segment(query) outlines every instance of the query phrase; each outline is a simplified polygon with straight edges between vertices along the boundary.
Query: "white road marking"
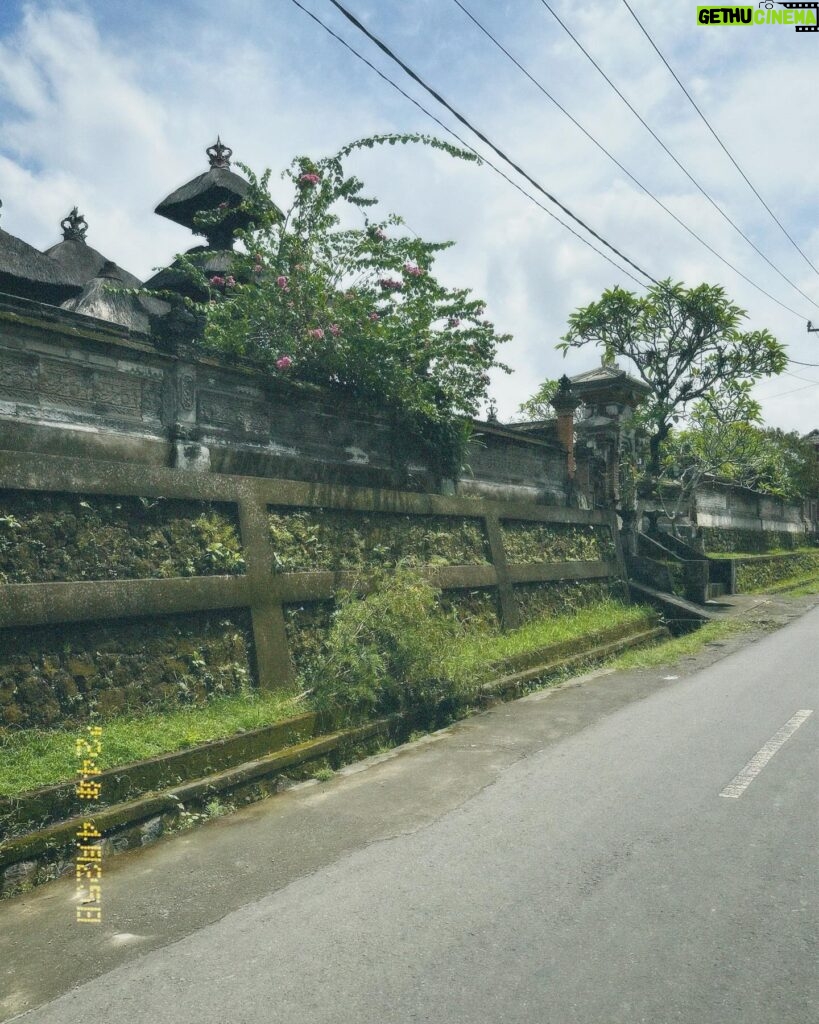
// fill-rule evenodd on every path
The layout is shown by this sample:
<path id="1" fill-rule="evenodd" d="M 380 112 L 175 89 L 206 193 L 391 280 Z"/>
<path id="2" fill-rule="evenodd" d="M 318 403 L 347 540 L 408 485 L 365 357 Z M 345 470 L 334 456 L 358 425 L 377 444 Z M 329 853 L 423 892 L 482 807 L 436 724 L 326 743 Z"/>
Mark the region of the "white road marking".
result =
<path id="1" fill-rule="evenodd" d="M 812 710 L 799 710 L 785 724 L 754 756 L 719 795 L 728 798 L 739 798 L 745 790 L 784 744 L 813 712 Z"/>

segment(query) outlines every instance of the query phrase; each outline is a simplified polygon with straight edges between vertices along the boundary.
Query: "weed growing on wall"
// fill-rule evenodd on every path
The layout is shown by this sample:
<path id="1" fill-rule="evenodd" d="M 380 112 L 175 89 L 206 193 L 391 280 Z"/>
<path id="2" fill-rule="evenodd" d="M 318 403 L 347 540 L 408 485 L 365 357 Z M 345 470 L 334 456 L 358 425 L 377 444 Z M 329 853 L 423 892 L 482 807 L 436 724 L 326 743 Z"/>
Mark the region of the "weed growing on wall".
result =
<path id="1" fill-rule="evenodd" d="M 244 562 L 236 517 L 225 508 L 199 503 L 158 498 L 122 497 L 3 490 L 0 494 L 0 583 L 19 583 L 242 574 Z"/>
<path id="2" fill-rule="evenodd" d="M 281 572 L 332 570 L 357 570 L 371 565 L 392 566 L 403 560 L 426 565 L 450 565 L 487 564 L 489 559 L 483 528 L 480 520 L 449 516 L 403 515 L 391 513 L 369 513 L 329 509 L 282 510 L 269 512 L 269 531 L 274 548 L 275 570 Z"/>
<path id="3" fill-rule="evenodd" d="M 376 716 L 413 709 L 431 710 L 443 699 L 465 693 L 479 681 L 475 675 L 453 662 L 444 664 L 444 656 L 462 634 L 458 623 L 438 608 L 439 591 L 412 568 L 400 565 L 388 574 L 378 569 L 367 577 L 370 593 L 363 597 L 351 592 L 340 594 L 324 655 L 310 666 L 305 676 L 318 710 L 348 717 Z"/>
<path id="4" fill-rule="evenodd" d="M 544 523 L 504 520 L 501 524 L 505 551 L 509 562 L 522 564 L 536 562 L 606 560 L 616 558 L 610 527 L 601 525 L 579 525 L 560 523 Z"/>

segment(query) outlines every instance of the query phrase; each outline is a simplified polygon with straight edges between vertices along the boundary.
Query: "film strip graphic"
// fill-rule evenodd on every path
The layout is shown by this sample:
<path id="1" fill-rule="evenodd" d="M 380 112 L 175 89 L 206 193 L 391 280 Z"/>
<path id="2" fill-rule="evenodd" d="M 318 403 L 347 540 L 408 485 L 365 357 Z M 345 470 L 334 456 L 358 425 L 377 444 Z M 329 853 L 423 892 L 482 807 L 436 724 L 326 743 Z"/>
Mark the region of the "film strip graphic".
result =
<path id="1" fill-rule="evenodd" d="M 795 32 L 807 32 L 816 33 L 819 29 L 819 0 L 813 0 L 813 2 L 782 2 L 778 0 L 779 6 L 791 10 L 805 10 L 809 9 L 814 11 L 815 17 L 817 23 L 812 25 L 795 25 Z"/>

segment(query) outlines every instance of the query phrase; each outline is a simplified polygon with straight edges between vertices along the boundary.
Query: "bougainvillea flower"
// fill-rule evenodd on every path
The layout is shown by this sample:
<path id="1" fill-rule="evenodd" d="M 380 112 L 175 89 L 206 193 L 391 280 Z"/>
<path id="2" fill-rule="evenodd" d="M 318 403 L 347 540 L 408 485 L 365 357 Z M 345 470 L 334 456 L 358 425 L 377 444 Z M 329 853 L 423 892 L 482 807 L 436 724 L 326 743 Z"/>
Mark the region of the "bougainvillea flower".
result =
<path id="1" fill-rule="evenodd" d="M 285 275 L 281 275 L 276 278 L 276 282 L 279 288 L 286 290 L 288 286 L 288 279 Z"/>
<path id="2" fill-rule="evenodd" d="M 308 330 L 308 335 L 313 338 L 318 339 L 324 338 L 324 330 L 319 327 Z"/>
<path id="3" fill-rule="evenodd" d="M 225 280 L 226 287 L 234 287 L 236 284 L 236 279 L 232 276 L 228 276 Z"/>
<path id="4" fill-rule="evenodd" d="M 423 269 L 416 265 L 408 262 L 404 264 L 403 268 L 404 272 L 410 275 L 415 277 L 420 276 L 424 273 Z"/>
<path id="5" fill-rule="evenodd" d="M 379 280 L 379 284 L 382 289 L 386 291 L 397 291 L 401 290 L 403 286 L 403 282 L 390 278 L 384 278 Z"/>
<path id="6" fill-rule="evenodd" d="M 373 311 L 369 315 L 369 319 L 372 321 L 376 321 L 380 319 L 380 318 L 378 313 Z"/>
<path id="7" fill-rule="evenodd" d="M 341 332 L 341 327 L 337 323 L 329 324 L 329 331 L 334 337 L 339 335 Z"/>
<path id="8" fill-rule="evenodd" d="M 298 179 L 300 183 L 307 184 L 311 186 L 318 184 L 320 180 L 320 175 L 313 173 L 306 173 L 301 175 Z"/>
<path id="9" fill-rule="evenodd" d="M 275 366 L 280 370 L 283 370 L 287 369 L 291 366 L 293 361 L 290 356 L 285 355 L 276 360 Z"/>
<path id="10" fill-rule="evenodd" d="M 225 278 L 219 275 L 215 275 L 210 278 L 210 284 L 215 287 L 220 287 L 225 285 Z"/>

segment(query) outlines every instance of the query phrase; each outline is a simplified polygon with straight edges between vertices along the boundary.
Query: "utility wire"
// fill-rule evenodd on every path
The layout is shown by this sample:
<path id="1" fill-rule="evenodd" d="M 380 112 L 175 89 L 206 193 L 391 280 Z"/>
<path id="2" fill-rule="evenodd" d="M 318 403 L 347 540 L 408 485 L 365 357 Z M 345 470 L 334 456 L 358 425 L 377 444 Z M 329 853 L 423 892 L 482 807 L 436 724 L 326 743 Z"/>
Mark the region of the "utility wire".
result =
<path id="1" fill-rule="evenodd" d="M 771 396 L 762 396 L 760 401 L 769 401 L 774 399 L 783 397 L 819 386 L 819 382 L 808 384 L 785 392 L 781 392 Z"/>
<path id="2" fill-rule="evenodd" d="M 619 271 L 625 274 L 641 287 L 645 286 L 628 271 L 618 265 L 605 253 L 598 249 L 590 242 L 544 206 L 504 172 L 496 166 L 399 86 L 314 14 L 306 8 L 297 0 L 291 0 L 294 4 L 349 51 L 424 113 L 467 149 L 477 156 L 517 190 L 565 228 Z M 806 363 L 791 359 L 788 361 L 796 365 L 819 368 L 819 364 Z M 368 32 L 362 26 L 362 30 L 369 36 Z M 644 271 L 639 272 L 649 277 Z"/>
<path id="3" fill-rule="evenodd" d="M 403 89 L 313 13 L 296 0 L 291 1 L 329 34 L 410 102 L 430 118 L 461 145 L 476 156 L 480 162 L 484 163 L 518 191 L 564 228 L 608 262 L 617 270 L 631 279 L 640 287 L 644 288 L 644 283 L 627 270 L 619 265 L 608 255 L 556 215 L 509 176 Z"/>
<path id="4" fill-rule="evenodd" d="M 408 75 L 452 114 L 456 119 L 473 133 L 536 189 L 609 250 L 654 284 L 659 285 L 659 281 L 626 256 L 588 225 L 541 185 L 519 165 L 461 114 L 446 100 L 417 74 L 382 41 L 371 32 L 337 0 L 330 0 L 340 13 L 396 63 Z"/>
<path id="5" fill-rule="evenodd" d="M 789 312 L 801 319 L 805 319 L 796 311 L 776 298 L 746 275 L 723 256 L 683 221 L 647 187 L 641 182 L 560 103 L 497 39 L 459 0 L 452 0 L 456 5 L 510 60 L 561 112 L 641 190 L 690 235 L 704 246 L 726 266 L 757 290 Z M 808 300 L 813 303 L 809 296 L 805 295 Z"/>
<path id="6" fill-rule="evenodd" d="M 819 276 L 819 271 L 799 246 L 765 201 L 748 177 L 724 144 L 717 133 L 658 47 L 639 19 L 627 0 L 622 0 L 624 5 L 683 92 L 721 148 L 749 187 L 766 210 L 812 270 Z"/>
<path id="7" fill-rule="evenodd" d="M 797 291 L 816 308 L 816 302 L 778 268 L 693 176 L 685 166 L 655 132 L 575 35 L 546 0 L 539 0 L 543 5 L 637 119 L 701 194 L 720 215 L 784 281 Z"/>

